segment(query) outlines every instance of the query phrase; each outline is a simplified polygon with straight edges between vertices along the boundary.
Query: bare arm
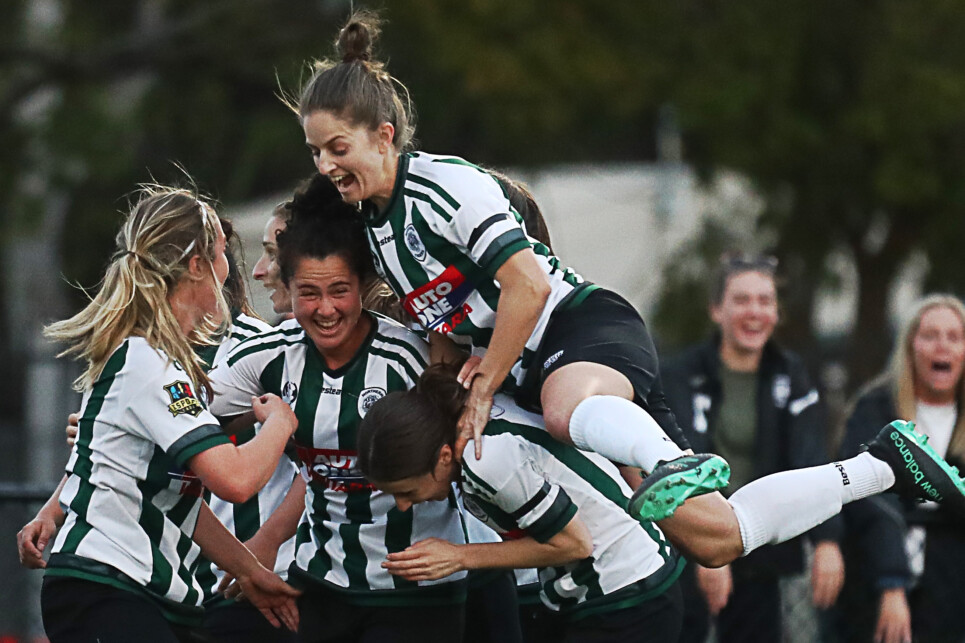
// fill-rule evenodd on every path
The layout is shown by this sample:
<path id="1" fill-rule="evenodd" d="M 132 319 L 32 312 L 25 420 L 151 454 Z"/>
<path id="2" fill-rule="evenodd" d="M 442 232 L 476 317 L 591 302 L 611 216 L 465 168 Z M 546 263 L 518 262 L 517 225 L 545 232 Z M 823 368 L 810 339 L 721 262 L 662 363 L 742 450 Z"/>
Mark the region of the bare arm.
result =
<path id="1" fill-rule="evenodd" d="M 297 631 L 298 612 L 293 599 L 301 593 L 285 583 L 281 578 L 262 566 L 255 557 L 214 515 L 206 503 L 202 502 L 193 538 L 200 547 L 204 555 L 220 567 L 235 576 L 242 588 L 244 595 L 276 628 L 283 622 L 290 630 Z"/>
<path id="2" fill-rule="evenodd" d="M 60 506 L 59 498 L 68 478 L 65 474 L 56 489 L 34 518 L 24 526 L 17 535 L 18 552 L 21 565 L 33 569 L 46 567 L 46 563 L 43 558 L 43 554 L 49 541 L 57 532 L 64 522 L 65 516 Z"/>
<path id="3" fill-rule="evenodd" d="M 188 462 L 191 468 L 211 491 L 226 501 L 234 503 L 245 502 L 265 485 L 273 474 L 287 442 L 297 426 L 297 421 L 291 408 L 275 395 L 268 394 L 258 398 L 253 398 L 252 408 L 262 427 L 254 439 L 239 447 L 229 444 L 223 444 L 206 450 L 192 457 Z"/>
<path id="4" fill-rule="evenodd" d="M 391 573 L 412 580 L 435 580 L 463 570 L 494 568 L 507 569 L 556 566 L 585 558 L 592 554 L 593 544 L 591 535 L 577 513 L 563 529 L 543 544 L 529 537 L 504 542 L 457 545 L 441 539 L 432 538 L 421 541 L 400 552 L 389 554 L 382 566 Z"/>
<path id="5" fill-rule="evenodd" d="M 525 249 L 511 256 L 497 271 L 496 278 L 501 288 L 493 333 L 487 352 L 469 377 L 466 372 L 459 375 L 465 387 L 470 389 L 470 394 L 458 426 L 459 432 L 455 453 L 462 454 L 462 448 L 469 439 L 475 439 L 476 459 L 481 457 L 482 442 L 479 438 L 488 420 L 493 395 L 503 383 L 513 365 L 522 353 L 526 343 L 533 332 L 551 293 L 549 281 L 531 249 Z"/>

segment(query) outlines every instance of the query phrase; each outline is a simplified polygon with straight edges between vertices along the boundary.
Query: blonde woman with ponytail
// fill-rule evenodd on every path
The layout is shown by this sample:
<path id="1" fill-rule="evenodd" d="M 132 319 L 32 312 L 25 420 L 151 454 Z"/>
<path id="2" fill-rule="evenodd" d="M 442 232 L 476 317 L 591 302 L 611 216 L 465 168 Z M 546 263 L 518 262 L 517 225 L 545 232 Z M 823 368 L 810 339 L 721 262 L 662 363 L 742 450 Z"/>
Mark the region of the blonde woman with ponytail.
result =
<path id="1" fill-rule="evenodd" d="M 856 503 L 845 512 L 846 536 L 845 540 L 846 582 L 838 625 L 843 640 L 901 643 L 912 639 L 923 643 L 965 640 L 965 594 L 961 590 L 961 579 L 965 572 L 965 535 L 961 513 L 934 503 L 910 503 L 891 497 Z M 958 297 L 948 294 L 930 294 L 911 306 L 899 331 L 886 370 L 859 393 L 848 416 L 841 454 L 844 458 L 856 452 L 884 416 L 914 421 L 938 454 L 960 469 L 965 463 L 965 307 Z"/>
<path id="2" fill-rule="evenodd" d="M 212 207 L 188 190 L 153 185 L 143 187 L 118 235 L 116 248 L 97 294 L 80 313 L 45 328 L 47 337 L 68 345 L 62 354 L 82 359 L 88 365 L 74 385 L 84 392 L 78 433 L 58 495 L 18 536 L 20 547 L 39 556 L 51 536 L 58 531 L 46 569 L 41 597 L 44 625 L 51 643 L 79 641 L 190 641 L 201 618 L 203 592 L 195 576 L 200 552 L 239 579 L 244 593 L 275 626 L 298 627 L 293 597 L 299 594 L 266 568 L 215 518 L 201 496 L 204 486 L 228 502 L 244 502 L 268 481 L 297 422 L 290 408 L 277 397 L 269 394 L 251 402 L 262 429 L 253 440 L 238 448 L 232 445 L 207 407 L 213 395 L 211 384 L 191 344 L 213 343 L 218 329 L 213 319 L 230 320 L 222 289 L 228 270 L 225 233 Z"/>

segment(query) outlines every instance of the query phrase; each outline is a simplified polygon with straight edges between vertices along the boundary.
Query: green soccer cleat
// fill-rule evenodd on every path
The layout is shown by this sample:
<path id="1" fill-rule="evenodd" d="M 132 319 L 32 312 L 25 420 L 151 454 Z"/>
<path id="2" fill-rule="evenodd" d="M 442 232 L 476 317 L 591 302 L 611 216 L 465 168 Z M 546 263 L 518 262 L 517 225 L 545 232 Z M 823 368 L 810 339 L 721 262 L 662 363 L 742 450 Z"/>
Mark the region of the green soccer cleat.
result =
<path id="1" fill-rule="evenodd" d="M 627 510 L 630 515 L 639 520 L 655 522 L 671 516 L 688 498 L 704 494 L 721 489 L 727 486 L 730 476 L 730 465 L 720 456 L 713 454 L 698 454 L 684 456 L 659 464 L 634 493 L 630 500 Z"/>
<path id="2" fill-rule="evenodd" d="M 874 457 L 887 463 L 894 472 L 896 481 L 891 490 L 903 498 L 936 501 L 965 516 L 965 483 L 961 478 L 957 468 L 951 466 L 928 445 L 926 436 L 915 431 L 915 423 L 896 420 L 885 426 L 867 445 L 868 452 Z"/>

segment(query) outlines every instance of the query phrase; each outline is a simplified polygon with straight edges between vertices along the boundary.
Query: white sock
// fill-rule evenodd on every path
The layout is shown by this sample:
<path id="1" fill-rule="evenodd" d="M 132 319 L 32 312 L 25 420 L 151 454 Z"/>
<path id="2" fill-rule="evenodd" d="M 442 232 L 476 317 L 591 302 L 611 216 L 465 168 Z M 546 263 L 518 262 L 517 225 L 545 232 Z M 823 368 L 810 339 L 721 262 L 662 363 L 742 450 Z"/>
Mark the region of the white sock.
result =
<path id="1" fill-rule="evenodd" d="M 613 461 L 640 468 L 649 475 L 659 461 L 668 461 L 684 455 L 682 450 L 670 439 L 656 421 L 644 409 L 629 401 L 616 396 L 591 396 L 580 403 L 572 413 L 569 425 L 569 435 L 576 447 L 597 453 Z"/>
<path id="2" fill-rule="evenodd" d="M 807 468 L 776 473 L 754 481 L 735 492 L 729 499 L 739 522 L 745 555 L 765 544 L 777 544 L 804 533 L 840 512 L 844 504 L 885 491 L 894 484 L 894 474 L 888 465 L 867 453 L 862 453 L 848 460 Z"/>

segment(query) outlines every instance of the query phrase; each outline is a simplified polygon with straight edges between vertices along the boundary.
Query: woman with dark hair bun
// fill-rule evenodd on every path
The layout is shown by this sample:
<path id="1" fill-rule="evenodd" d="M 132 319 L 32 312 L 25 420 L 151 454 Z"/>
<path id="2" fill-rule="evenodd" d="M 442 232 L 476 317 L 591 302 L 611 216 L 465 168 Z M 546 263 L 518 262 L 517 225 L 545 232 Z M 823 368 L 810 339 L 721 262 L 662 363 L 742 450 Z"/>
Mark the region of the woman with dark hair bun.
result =
<path id="1" fill-rule="evenodd" d="M 821 494 L 811 493 L 817 487 L 791 487 L 803 497 L 771 494 L 772 488 L 748 485 L 728 501 L 715 491 L 726 486 L 730 468 L 720 455 L 688 455 L 689 447 L 665 402 L 654 344 L 642 319 L 632 306 L 616 294 L 583 280 L 524 231 L 519 213 L 494 175 L 457 157 L 411 152 L 414 124 L 408 92 L 372 54 L 380 25 L 375 15 L 361 12 L 351 17 L 337 40 L 338 61 L 317 62 L 313 76 L 293 103 L 318 172 L 328 177 L 346 202 L 359 205 L 376 268 L 437 344 L 444 335 L 473 353 L 457 377 L 469 393 L 460 415 L 453 453 L 458 459 L 471 439 L 477 461 L 486 443 L 481 439 L 497 389 L 513 395 L 521 407 L 542 411 L 547 432 L 559 441 L 649 474 L 626 506 L 632 516 L 645 522 L 661 520 L 666 533 L 688 556 L 706 566 L 719 566 L 768 543 L 778 542 L 824 521 L 853 499 L 855 475 L 869 481 L 859 492 L 874 493 L 888 489 L 905 471 L 885 462 L 897 456 L 885 439 L 898 429 L 903 444 L 920 445 L 922 437 L 910 427 L 885 428 L 871 447 L 876 456 L 843 479 L 831 464 L 819 472 Z M 965 505 L 965 487 L 935 452 L 916 445 L 916 458 L 930 481 L 951 502 Z M 901 486 L 910 497 L 925 494 L 924 489 Z"/>
<path id="2" fill-rule="evenodd" d="M 460 421 L 460 444 L 481 433 L 495 391 L 501 389 L 515 396 L 520 405 L 544 413 L 546 428 L 555 438 L 651 473 L 659 462 L 685 456 L 686 443 L 664 401 L 653 343 L 643 321 L 631 305 L 615 294 L 587 282 L 552 255 L 548 247 L 526 234 L 541 218 L 524 192 L 504 178 L 455 157 L 410 152 L 415 121 L 407 91 L 372 55 L 380 24 L 372 13 L 359 13 L 352 17 L 338 39 L 339 62 L 322 61 L 292 107 L 297 111 L 318 171 L 331 180 L 347 203 L 359 203 L 376 265 L 409 314 L 426 328 L 435 343 L 445 336 L 473 353 L 459 377 L 471 394 Z M 725 485 L 726 463 L 718 458 L 704 470 L 718 473 L 695 484 L 678 475 L 693 496 Z M 673 510 L 679 504 L 670 496 L 660 496 L 661 511 Z M 638 509 L 651 518 L 656 508 L 643 498 Z M 524 229 L 522 207 L 535 224 Z"/>

